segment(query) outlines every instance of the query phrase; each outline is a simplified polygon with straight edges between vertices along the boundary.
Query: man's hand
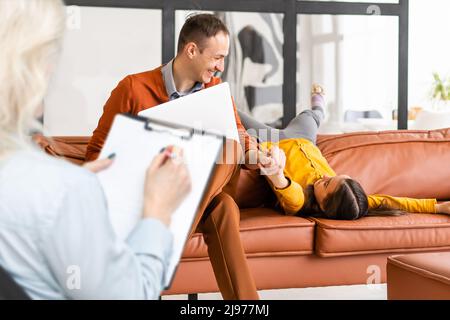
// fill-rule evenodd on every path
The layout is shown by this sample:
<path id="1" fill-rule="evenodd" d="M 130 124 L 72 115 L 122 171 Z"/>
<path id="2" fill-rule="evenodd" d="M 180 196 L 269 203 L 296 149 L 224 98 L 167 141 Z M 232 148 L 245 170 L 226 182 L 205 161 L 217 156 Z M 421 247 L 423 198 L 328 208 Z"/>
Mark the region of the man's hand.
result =
<path id="1" fill-rule="evenodd" d="M 436 204 L 435 207 L 436 213 L 446 214 L 450 214 L 450 201 L 446 202 L 445 202 L 438 204 Z"/>
<path id="2" fill-rule="evenodd" d="M 245 154 L 245 165 L 248 169 L 253 170 L 257 170 L 259 169 L 258 164 L 259 159 L 258 153 L 259 155 L 259 150 L 253 149 L 249 149 Z"/>
<path id="3" fill-rule="evenodd" d="M 255 170 L 260 169 L 262 175 L 266 175 L 267 177 L 272 183 L 276 188 L 281 189 L 285 188 L 289 185 L 289 181 L 284 175 L 284 169 L 286 162 L 286 157 L 283 151 L 278 146 L 274 146 L 266 151 L 255 150 L 251 150 L 247 151 L 246 156 L 246 166 L 250 169 Z"/>
<path id="4" fill-rule="evenodd" d="M 259 150 L 253 149 L 246 151 L 245 158 L 245 164 L 248 169 L 252 170 L 256 170 L 260 169 L 260 165 L 267 166 L 271 163 L 272 160 L 270 158 L 267 154 Z"/>

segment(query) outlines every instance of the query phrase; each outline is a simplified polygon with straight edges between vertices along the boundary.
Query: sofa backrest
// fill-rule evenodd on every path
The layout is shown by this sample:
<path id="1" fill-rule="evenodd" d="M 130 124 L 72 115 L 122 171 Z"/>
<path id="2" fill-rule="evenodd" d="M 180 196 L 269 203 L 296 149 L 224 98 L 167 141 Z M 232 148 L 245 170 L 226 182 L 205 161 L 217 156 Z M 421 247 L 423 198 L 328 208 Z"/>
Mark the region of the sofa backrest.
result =
<path id="1" fill-rule="evenodd" d="M 386 194 L 397 196 L 424 198 L 450 199 L 450 128 L 431 131 L 387 131 L 375 133 L 371 132 L 365 132 L 335 135 L 320 136 L 317 143 L 323 154 L 337 174 L 346 174 L 358 180 L 368 194 Z"/>
<path id="2" fill-rule="evenodd" d="M 404 197 L 450 199 L 450 128 L 431 131 L 407 131 L 359 132 L 346 134 L 328 135 L 318 135 L 317 145 L 334 170 L 339 174 L 347 174 L 360 182 L 368 194 L 386 194 L 394 196 Z M 259 174 L 253 171 L 241 170 L 240 177 L 236 192 L 236 202 L 242 207 L 260 206 L 264 204 L 268 194 L 269 186 Z"/>
<path id="3" fill-rule="evenodd" d="M 76 164 L 81 164 L 85 161 L 85 157 L 86 149 L 90 139 L 90 137 L 86 136 L 72 136 L 50 137 L 46 137 L 42 135 L 38 134 L 33 136 L 33 140 L 48 154 L 53 156 L 60 157 L 64 158 L 69 161 Z"/>
<path id="4" fill-rule="evenodd" d="M 369 195 L 382 193 L 397 196 L 424 198 L 450 199 L 450 128 L 438 130 L 428 131 L 398 131 L 366 132 L 332 135 L 319 135 L 317 144 L 333 169 L 339 174 L 347 174 L 359 181 Z M 258 207 L 273 200 L 273 194 L 264 177 L 255 171 L 241 170 L 236 185 L 234 196 L 237 203 L 241 208 Z M 73 163 L 80 164 L 84 161 L 84 156 L 90 137 L 57 137 L 49 138 L 37 135 L 33 138 L 48 154 L 65 158 Z"/>

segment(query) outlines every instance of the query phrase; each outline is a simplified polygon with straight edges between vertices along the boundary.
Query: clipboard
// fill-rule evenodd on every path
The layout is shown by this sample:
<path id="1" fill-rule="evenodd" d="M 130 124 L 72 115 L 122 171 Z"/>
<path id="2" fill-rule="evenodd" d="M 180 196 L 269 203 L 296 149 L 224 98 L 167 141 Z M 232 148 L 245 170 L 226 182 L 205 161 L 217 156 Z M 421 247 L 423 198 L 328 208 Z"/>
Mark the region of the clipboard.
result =
<path id="1" fill-rule="evenodd" d="M 118 114 L 114 119 L 112 126 L 99 157 L 104 158 L 114 152 L 116 156 L 113 163 L 108 169 L 98 173 L 98 177 L 103 188 L 107 201 L 111 223 L 115 232 L 120 239 L 125 240 L 142 217 L 143 203 L 143 191 L 146 171 L 153 158 L 159 153 L 161 149 L 169 145 L 175 145 L 183 148 L 185 161 L 190 174 L 192 187 L 190 193 L 172 216 L 169 228 L 173 236 L 172 255 L 164 276 L 164 285 L 166 290 L 170 287 L 201 200 L 207 187 L 217 159 L 225 140 L 225 136 L 163 121 L 151 119 L 144 117 L 125 114 Z"/>

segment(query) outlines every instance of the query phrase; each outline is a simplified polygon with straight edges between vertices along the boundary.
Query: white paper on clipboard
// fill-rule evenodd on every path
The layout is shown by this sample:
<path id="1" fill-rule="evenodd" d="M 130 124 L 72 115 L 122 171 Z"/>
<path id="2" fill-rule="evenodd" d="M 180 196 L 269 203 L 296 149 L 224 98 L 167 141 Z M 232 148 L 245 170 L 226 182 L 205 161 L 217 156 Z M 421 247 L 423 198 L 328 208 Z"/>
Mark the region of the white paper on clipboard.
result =
<path id="1" fill-rule="evenodd" d="M 105 158 L 112 153 L 116 154 L 113 164 L 107 169 L 97 174 L 103 187 L 107 200 L 111 222 L 114 230 L 120 239 L 125 240 L 142 216 L 143 202 L 143 190 L 146 171 L 153 158 L 159 153 L 161 149 L 169 145 L 175 145 L 183 148 L 184 156 L 190 174 L 192 187 L 191 192 L 172 216 L 171 223 L 169 228 L 173 235 L 173 253 L 165 276 L 167 289 L 169 287 L 180 259 L 198 207 L 208 182 L 224 140 L 223 136 L 196 131 L 190 128 L 180 128 L 176 125 L 157 122 L 153 123 L 151 119 L 117 114 L 99 157 Z"/>
<path id="2" fill-rule="evenodd" d="M 217 133 L 239 142 L 239 138 L 229 84 L 225 82 L 162 104 L 146 109 L 138 113 L 138 115 L 154 119 L 166 121 L 191 127 L 200 130 L 205 130 Z"/>

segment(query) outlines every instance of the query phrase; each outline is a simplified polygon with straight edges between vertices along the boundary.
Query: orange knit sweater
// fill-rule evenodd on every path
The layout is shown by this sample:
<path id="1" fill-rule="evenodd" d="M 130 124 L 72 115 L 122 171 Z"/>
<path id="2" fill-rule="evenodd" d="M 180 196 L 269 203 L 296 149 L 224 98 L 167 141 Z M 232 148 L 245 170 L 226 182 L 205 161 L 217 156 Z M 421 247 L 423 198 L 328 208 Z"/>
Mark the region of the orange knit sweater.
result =
<path id="1" fill-rule="evenodd" d="M 97 159 L 110 129 L 115 115 L 119 113 L 130 113 L 136 115 L 141 111 L 169 101 L 161 71 L 161 66 L 153 70 L 128 76 L 123 79 L 112 92 L 110 97 L 106 103 L 103 110 L 103 114 L 99 120 L 97 128 L 95 129 L 87 147 L 86 156 L 86 161 L 91 161 Z M 233 101 L 235 116 L 241 144 L 244 148 L 244 151 L 251 149 L 257 148 L 256 141 L 250 138 L 242 124 Z M 221 78 L 213 77 L 210 83 L 204 85 L 207 88 L 221 83 Z"/>

